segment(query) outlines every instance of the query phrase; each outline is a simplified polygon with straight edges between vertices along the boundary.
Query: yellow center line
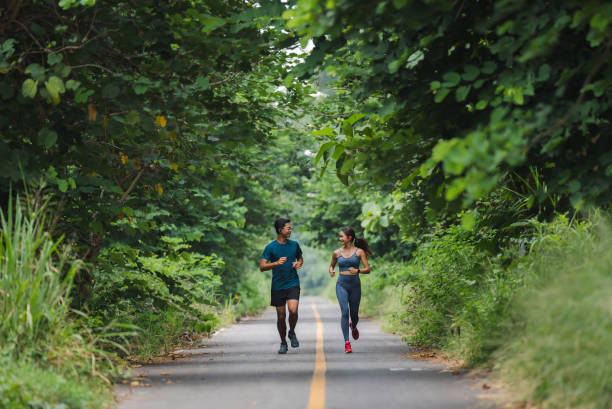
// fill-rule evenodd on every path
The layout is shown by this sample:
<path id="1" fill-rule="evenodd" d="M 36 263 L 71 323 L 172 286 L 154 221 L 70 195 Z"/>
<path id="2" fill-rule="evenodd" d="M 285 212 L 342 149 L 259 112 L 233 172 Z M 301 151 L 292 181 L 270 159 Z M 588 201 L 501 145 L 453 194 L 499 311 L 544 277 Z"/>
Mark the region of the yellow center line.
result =
<path id="1" fill-rule="evenodd" d="M 312 306 L 317 325 L 316 344 L 315 365 L 311 383 L 310 395 L 307 409 L 325 409 L 325 383 L 326 361 L 323 344 L 323 326 L 317 308 L 313 300 Z"/>

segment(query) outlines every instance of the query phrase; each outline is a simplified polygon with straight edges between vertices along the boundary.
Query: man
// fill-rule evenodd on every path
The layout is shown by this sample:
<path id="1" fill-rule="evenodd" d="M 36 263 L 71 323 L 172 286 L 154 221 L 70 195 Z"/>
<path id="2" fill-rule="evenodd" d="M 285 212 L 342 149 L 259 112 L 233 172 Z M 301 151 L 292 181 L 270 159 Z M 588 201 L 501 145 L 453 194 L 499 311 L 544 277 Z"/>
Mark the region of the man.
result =
<path id="1" fill-rule="evenodd" d="M 273 270 L 271 290 L 271 305 L 277 308 L 277 327 L 281 340 L 279 354 L 286 354 L 288 349 L 286 338 L 287 334 L 286 319 L 286 304 L 289 311 L 289 337 L 292 348 L 300 347 L 295 331 L 295 327 L 298 319 L 298 308 L 300 292 L 300 285 L 297 270 L 301 268 L 303 264 L 302 250 L 297 242 L 289 239 L 292 232 L 292 227 L 289 219 L 279 218 L 274 224 L 277 234 L 277 238 L 266 246 L 261 257 L 260 266 L 260 271 Z"/>

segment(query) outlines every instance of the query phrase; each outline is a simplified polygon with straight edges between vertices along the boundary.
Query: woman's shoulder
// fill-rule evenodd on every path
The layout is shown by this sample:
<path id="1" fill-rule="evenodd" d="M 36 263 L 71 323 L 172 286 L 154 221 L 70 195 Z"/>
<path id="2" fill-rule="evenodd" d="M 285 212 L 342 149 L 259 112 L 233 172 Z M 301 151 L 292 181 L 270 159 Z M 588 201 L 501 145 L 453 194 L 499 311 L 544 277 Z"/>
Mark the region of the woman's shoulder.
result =
<path id="1" fill-rule="evenodd" d="M 358 257 L 362 255 L 363 254 L 365 254 L 364 250 L 360 248 L 357 248 L 356 253 L 355 253 Z"/>
<path id="2" fill-rule="evenodd" d="M 341 254 L 340 251 L 342 250 L 338 249 L 335 249 L 332 254 L 337 257 Z"/>

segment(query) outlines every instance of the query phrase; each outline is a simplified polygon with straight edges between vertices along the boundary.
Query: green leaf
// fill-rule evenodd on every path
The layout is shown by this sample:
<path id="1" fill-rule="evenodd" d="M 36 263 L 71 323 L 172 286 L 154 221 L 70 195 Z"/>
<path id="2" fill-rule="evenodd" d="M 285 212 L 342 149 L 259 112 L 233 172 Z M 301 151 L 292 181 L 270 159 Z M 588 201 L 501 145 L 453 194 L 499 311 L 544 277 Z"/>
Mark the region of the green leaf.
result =
<path id="1" fill-rule="evenodd" d="M 326 127 L 319 130 L 315 131 L 310 134 L 313 136 L 320 136 L 318 135 L 325 136 L 335 136 L 335 132 L 332 128 L 328 127 Z"/>
<path id="2" fill-rule="evenodd" d="M 345 149 L 344 145 L 340 144 L 336 144 L 334 151 L 332 155 L 332 159 L 334 160 L 338 160 L 343 153 L 344 153 Z"/>
<path id="3" fill-rule="evenodd" d="M 461 102 L 465 100 L 471 88 L 471 86 L 462 86 L 456 89 L 456 98 L 457 102 Z"/>
<path id="4" fill-rule="evenodd" d="M 461 221 L 461 225 L 464 230 L 468 231 L 472 231 L 474 228 L 476 222 L 476 218 L 472 212 L 465 212 L 462 216 Z"/>
<path id="5" fill-rule="evenodd" d="M 359 113 L 358 114 L 354 114 L 350 117 L 347 119 L 343 121 L 343 126 L 342 126 L 344 134 L 350 139 L 353 135 L 353 127 L 352 125 L 357 121 L 366 116 L 364 115 L 366 114 Z"/>
<path id="6" fill-rule="evenodd" d="M 353 114 L 352 116 L 345 120 L 344 119 L 344 123 L 346 123 L 350 125 L 352 125 L 362 118 L 366 116 L 365 114 L 361 113 L 356 113 L 358 114 Z"/>
<path id="7" fill-rule="evenodd" d="M 75 80 L 71 80 L 73 79 L 69 80 L 68 80 L 65 85 L 67 90 L 75 90 L 80 86 L 80 82 Z"/>
<path id="8" fill-rule="evenodd" d="M 57 141 L 58 137 L 57 133 L 46 128 L 42 128 L 37 135 L 37 141 L 39 145 L 47 149 L 55 145 Z"/>
<path id="9" fill-rule="evenodd" d="M 321 145 L 317 154 L 314 161 L 314 166 L 316 166 L 325 152 L 337 143 L 332 141 L 333 142 L 328 142 Z"/>
<path id="10" fill-rule="evenodd" d="M 485 100 L 481 100 L 476 104 L 475 108 L 478 110 L 482 110 L 486 108 L 488 104 L 489 103 Z"/>
<path id="11" fill-rule="evenodd" d="M 497 67 L 497 65 L 495 62 L 491 61 L 485 61 L 481 68 L 481 72 L 488 75 L 493 73 Z"/>
<path id="12" fill-rule="evenodd" d="M 65 92 L 65 88 L 63 80 L 60 78 L 55 76 L 51 76 L 45 83 L 45 87 L 51 98 L 54 104 L 58 104 L 60 100 L 59 95 Z"/>
<path id="13" fill-rule="evenodd" d="M 57 182 L 58 187 L 60 191 L 64 193 L 67 192 L 68 187 L 68 183 L 67 181 L 62 179 L 58 179 Z"/>
<path id="14" fill-rule="evenodd" d="M 523 92 L 522 88 L 516 88 L 514 89 L 513 98 L 514 102 L 518 105 L 523 105 L 524 101 Z"/>
<path id="15" fill-rule="evenodd" d="M 348 186 L 349 182 L 348 181 L 348 175 L 342 173 L 341 170 L 347 157 L 346 153 L 342 153 L 336 162 L 336 172 L 337 176 L 341 181 L 344 185 Z"/>
<path id="16" fill-rule="evenodd" d="M 72 70 L 70 66 L 67 66 L 63 64 L 59 64 L 58 66 L 57 64 L 55 71 L 60 77 L 64 78 L 68 77 Z"/>
<path id="17" fill-rule="evenodd" d="M 25 70 L 25 74 L 30 74 L 35 80 L 40 81 L 45 81 L 46 69 L 38 64 L 34 63 L 27 66 Z"/>
<path id="18" fill-rule="evenodd" d="M 139 123 L 140 123 L 140 116 L 137 111 L 132 110 L 126 115 L 125 120 L 126 123 L 131 125 L 135 125 Z"/>
<path id="19" fill-rule="evenodd" d="M 211 17 L 204 18 L 202 22 L 205 26 L 200 30 L 204 33 L 209 34 L 213 31 L 225 25 L 226 24 L 226 20 L 221 18 L 211 16 Z"/>
<path id="20" fill-rule="evenodd" d="M 353 166 L 355 162 L 355 160 L 354 158 L 350 158 L 350 159 L 344 161 L 341 168 L 340 169 L 340 173 L 342 174 L 346 174 L 351 170 L 353 169 Z"/>
<path id="21" fill-rule="evenodd" d="M 464 73 L 461 77 L 466 81 L 470 81 L 470 82 L 476 79 L 480 73 L 479 69 L 476 66 L 472 65 L 468 65 L 464 67 Z"/>
<path id="22" fill-rule="evenodd" d="M 31 79 L 26 79 L 22 85 L 22 96 L 30 98 L 34 98 L 37 92 L 38 81 L 35 81 Z"/>
<path id="23" fill-rule="evenodd" d="M 445 197 L 447 201 L 451 201 L 455 199 L 464 191 L 467 186 L 467 182 L 466 182 L 465 178 L 457 178 L 449 185 L 446 192 Z"/>
<path id="24" fill-rule="evenodd" d="M 443 75 L 444 82 L 445 81 L 449 87 L 453 87 L 457 85 L 461 81 L 461 77 L 458 73 L 454 72 L 449 72 Z"/>
<path id="25" fill-rule="evenodd" d="M 54 65 L 61 62 L 63 60 L 63 56 L 61 54 L 57 53 L 52 53 L 47 55 L 47 63 L 50 65 Z"/>
<path id="26" fill-rule="evenodd" d="M 293 74 L 290 74 L 286 76 L 284 80 L 284 84 L 286 88 L 290 88 L 293 86 L 293 82 L 295 78 Z"/>
<path id="27" fill-rule="evenodd" d="M 450 93 L 450 89 L 444 88 L 445 89 L 440 89 L 436 94 L 434 100 L 435 103 L 439 103 L 443 101 L 448 94 Z"/>
<path id="28" fill-rule="evenodd" d="M 403 62 L 403 59 L 400 58 L 400 59 L 393 61 L 392 62 L 388 64 L 388 70 L 390 74 L 394 74 L 398 71 L 401 66 Z"/>
<path id="29" fill-rule="evenodd" d="M 551 69 L 550 65 L 546 64 L 544 64 L 539 68 L 538 72 L 537 81 L 541 81 L 541 82 L 549 80 Z"/>

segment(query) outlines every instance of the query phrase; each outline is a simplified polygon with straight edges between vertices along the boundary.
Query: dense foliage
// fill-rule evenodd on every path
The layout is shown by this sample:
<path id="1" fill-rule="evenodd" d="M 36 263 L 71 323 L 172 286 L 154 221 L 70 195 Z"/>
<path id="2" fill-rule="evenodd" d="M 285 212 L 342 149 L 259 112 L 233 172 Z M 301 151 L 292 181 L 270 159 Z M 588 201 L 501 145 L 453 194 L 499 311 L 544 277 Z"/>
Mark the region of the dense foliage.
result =
<path id="1" fill-rule="evenodd" d="M 303 77 L 321 71 L 333 76 L 353 108 L 321 133 L 329 137 L 319 153 L 329 152 L 342 180 L 372 181 L 388 189 L 417 190 L 420 200 L 435 208 L 446 207 L 446 201 L 470 204 L 502 186 L 515 191 L 514 198 L 525 197 L 529 206 L 552 211 L 556 207 L 581 207 L 586 203 L 606 204 L 610 201 L 609 177 L 611 166 L 610 132 L 612 68 L 609 63 L 612 43 L 612 10 L 607 2 L 448 1 L 381 1 L 374 5 L 350 0 L 319 2 L 300 0 L 296 9 L 285 12 L 288 25 L 313 38 L 315 47 L 306 62 L 293 70 L 294 75 Z M 536 182 L 544 183 L 537 189 L 527 187 L 521 180 L 531 179 L 530 167 L 538 173 Z"/>
<path id="2" fill-rule="evenodd" d="M 241 314 L 265 308 L 268 276 L 255 270 L 261 249 L 274 235 L 271 223 L 277 216 L 290 216 L 308 254 L 302 275 L 304 288 L 311 292 L 326 284 L 326 259 L 337 245 L 337 229 L 349 225 L 367 238 L 374 250 L 373 275 L 364 278 L 364 311 L 384 316 L 414 344 L 447 348 L 471 363 L 502 362 L 506 372 L 528 380 L 523 399 L 559 406 L 558 395 L 580 408 L 590 399 L 605 408 L 605 385 L 584 374 L 580 383 L 559 366 L 566 365 L 581 374 L 578 359 L 561 360 L 545 372 L 561 376 L 548 383 L 537 373 L 548 356 L 535 340 L 542 339 L 570 357 L 568 344 L 540 329 L 563 324 L 564 335 L 574 330 L 591 363 L 600 358 L 579 324 L 588 309 L 603 305 L 605 292 L 579 286 L 571 272 L 554 281 L 551 274 L 574 262 L 585 264 L 585 276 L 606 290 L 608 259 L 594 237 L 608 238 L 583 221 L 587 207 L 608 207 L 612 169 L 612 58 L 612 5 L 602 1 L 383 0 L 374 2 L 350 0 L 241 1 L 193 0 L 115 2 L 104 0 L 12 0 L 0 9 L 0 167 L 0 206 L 4 218 L 0 243 L 0 289 L 10 302 L 0 301 L 0 361 L 7 369 L 0 379 L 2 405 L 100 407 L 98 391 L 119 356 L 149 358 Z M 546 296 L 547 287 L 577 305 L 588 290 L 596 293 L 590 306 L 569 311 Z M 29 373 L 47 392 L 36 391 L 35 382 L 19 380 L 18 373 Z M 61 386 L 78 378 L 92 386 L 72 389 Z M 558 385 L 585 391 L 574 396 L 559 394 Z M 597 339 L 608 340 L 605 310 L 598 320 L 605 324 Z M 597 365 L 599 379 L 609 379 L 609 371 Z M 554 320 L 555 314 L 574 317 L 563 323 Z M 566 251 L 577 252 L 577 257 L 561 257 Z"/>

